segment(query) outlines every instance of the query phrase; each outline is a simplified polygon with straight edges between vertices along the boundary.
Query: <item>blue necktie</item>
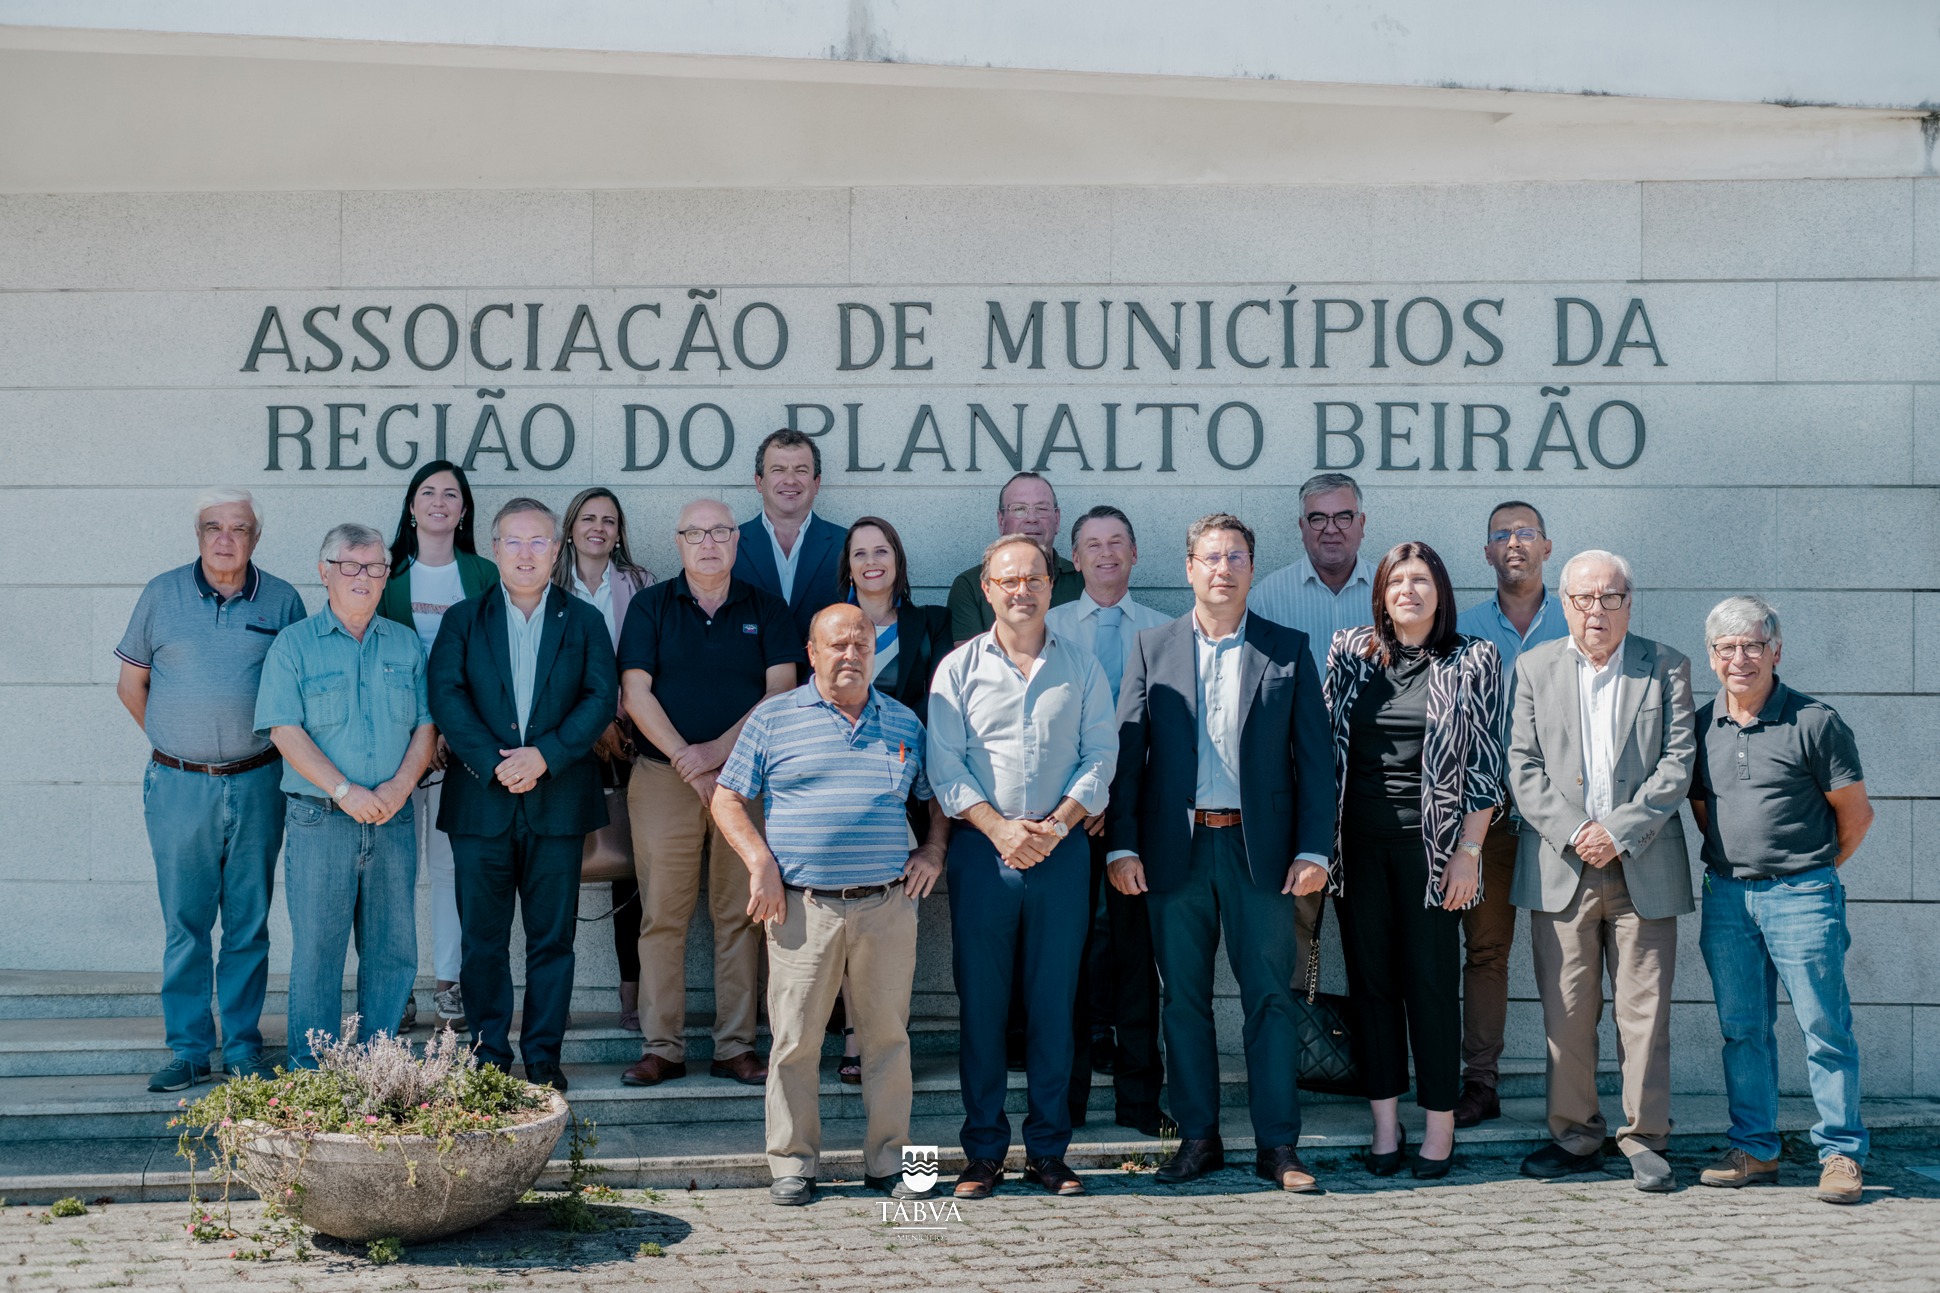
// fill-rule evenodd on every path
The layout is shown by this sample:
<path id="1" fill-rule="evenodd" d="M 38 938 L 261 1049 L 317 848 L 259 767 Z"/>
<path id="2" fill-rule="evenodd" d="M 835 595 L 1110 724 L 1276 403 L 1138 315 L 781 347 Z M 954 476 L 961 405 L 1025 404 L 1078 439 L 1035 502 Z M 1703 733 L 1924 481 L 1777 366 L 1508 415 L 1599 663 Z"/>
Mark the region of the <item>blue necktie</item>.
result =
<path id="1" fill-rule="evenodd" d="M 1097 615 L 1096 653 L 1108 679 L 1113 697 L 1116 703 L 1122 678 L 1124 658 L 1121 634 L 1122 608 L 1117 606 L 1100 608 Z"/>

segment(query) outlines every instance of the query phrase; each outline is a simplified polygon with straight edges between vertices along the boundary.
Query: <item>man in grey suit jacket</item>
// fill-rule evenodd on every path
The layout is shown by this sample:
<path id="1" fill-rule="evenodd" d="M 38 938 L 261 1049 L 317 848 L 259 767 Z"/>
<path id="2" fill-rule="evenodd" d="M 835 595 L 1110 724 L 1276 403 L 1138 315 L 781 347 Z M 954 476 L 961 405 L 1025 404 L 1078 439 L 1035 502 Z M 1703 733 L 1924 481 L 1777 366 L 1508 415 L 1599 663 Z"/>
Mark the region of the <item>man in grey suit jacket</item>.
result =
<path id="1" fill-rule="evenodd" d="M 1669 1021 L 1679 915 L 1694 911 L 1689 864 L 1678 808 L 1688 793 L 1695 767 L 1696 743 L 1689 660 L 1671 647 L 1628 633 L 1634 585 L 1629 564 L 1616 554 L 1593 550 L 1572 558 L 1563 569 L 1561 588 L 1570 637 L 1529 649 L 1518 662 L 1508 773 L 1523 822 L 1511 899 L 1530 911 L 1534 967 L 1543 1009 L 1548 1055 L 1548 1123 L 1554 1142 L 1523 1161 L 1523 1174 L 1546 1179 L 1601 1169 L 1605 1126 L 1595 1086 L 1604 966 L 1609 965 L 1622 1055 L 1624 1125 L 1616 1133 L 1639 1189 L 1656 1192 L 1673 1188 L 1672 1171 L 1662 1155 L 1669 1132 Z"/>

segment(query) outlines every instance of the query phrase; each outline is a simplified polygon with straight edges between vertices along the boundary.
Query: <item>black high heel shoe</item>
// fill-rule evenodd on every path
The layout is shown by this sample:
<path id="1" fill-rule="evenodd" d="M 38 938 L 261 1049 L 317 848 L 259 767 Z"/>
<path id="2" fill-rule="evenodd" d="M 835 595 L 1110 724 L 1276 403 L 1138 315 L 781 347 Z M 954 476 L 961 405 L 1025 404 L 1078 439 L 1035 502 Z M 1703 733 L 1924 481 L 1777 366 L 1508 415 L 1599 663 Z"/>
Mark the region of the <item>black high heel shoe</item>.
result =
<path id="1" fill-rule="evenodd" d="M 1451 1145 L 1450 1154 L 1440 1159 L 1430 1159 L 1419 1153 L 1416 1154 L 1412 1168 L 1412 1176 L 1418 1180 L 1430 1180 L 1444 1178 L 1450 1169 L 1453 1158 L 1453 1150 Z"/>
<path id="2" fill-rule="evenodd" d="M 1406 1133 L 1405 1128 L 1400 1128 L 1398 1132 L 1397 1147 L 1393 1152 L 1377 1153 L 1370 1148 L 1365 1155 L 1365 1162 L 1370 1173 L 1378 1177 L 1390 1177 L 1399 1173 L 1407 1148 Z"/>

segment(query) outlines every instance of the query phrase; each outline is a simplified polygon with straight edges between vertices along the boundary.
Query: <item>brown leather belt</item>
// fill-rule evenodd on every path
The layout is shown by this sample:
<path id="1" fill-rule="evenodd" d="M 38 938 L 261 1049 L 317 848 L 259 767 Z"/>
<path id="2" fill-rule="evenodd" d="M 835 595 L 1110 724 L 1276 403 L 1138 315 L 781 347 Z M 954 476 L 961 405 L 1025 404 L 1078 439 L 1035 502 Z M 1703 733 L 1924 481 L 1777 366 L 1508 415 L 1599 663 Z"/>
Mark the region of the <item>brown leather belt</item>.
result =
<path id="1" fill-rule="evenodd" d="M 226 776 L 239 774 L 267 766 L 280 760 L 281 756 L 277 748 L 273 745 L 260 753 L 247 759 L 218 764 L 202 763 L 181 760 L 157 750 L 151 751 L 152 762 L 174 769 L 216 776 Z"/>
<path id="2" fill-rule="evenodd" d="M 1242 815 L 1239 810 L 1196 810 L 1193 814 L 1193 821 L 1195 825 L 1217 828 L 1228 828 L 1241 826 Z"/>
<path id="3" fill-rule="evenodd" d="M 852 901 L 877 895 L 904 883 L 904 877 L 898 877 L 886 884 L 829 889 L 807 887 L 784 884 L 784 888 L 798 891 L 811 896 L 829 900 Z"/>

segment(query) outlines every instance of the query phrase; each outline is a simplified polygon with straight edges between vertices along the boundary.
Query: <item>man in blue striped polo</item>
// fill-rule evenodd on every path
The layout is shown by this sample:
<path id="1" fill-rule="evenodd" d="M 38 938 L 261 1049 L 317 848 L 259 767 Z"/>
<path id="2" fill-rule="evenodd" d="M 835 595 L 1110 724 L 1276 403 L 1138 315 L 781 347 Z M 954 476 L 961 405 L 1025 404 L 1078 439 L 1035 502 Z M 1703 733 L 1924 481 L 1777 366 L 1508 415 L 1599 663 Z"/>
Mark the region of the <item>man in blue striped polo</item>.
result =
<path id="1" fill-rule="evenodd" d="M 874 627 L 858 606 L 837 603 L 818 612 L 811 623 L 807 654 L 814 675 L 801 687 L 766 700 L 752 712 L 719 776 L 711 807 L 715 823 L 751 871 L 749 917 L 766 925 L 770 964 L 768 1010 L 772 1038 L 766 1099 L 767 1151 L 774 1180 L 770 1198 L 784 1206 L 806 1204 L 815 1197 L 820 1137 L 819 1100 L 821 1038 L 846 975 L 861 1053 L 866 1183 L 901 1200 L 919 1195 L 901 1182 L 901 1148 L 908 1139 L 913 1088 L 907 1027 L 916 951 L 916 901 L 929 893 L 942 872 L 949 827 L 924 775 L 925 729 L 912 711 L 871 686 Z M 930 804 L 926 839 L 913 850 L 905 806 L 911 794 Z M 747 808 L 755 797 L 765 797 L 766 839 Z"/>

